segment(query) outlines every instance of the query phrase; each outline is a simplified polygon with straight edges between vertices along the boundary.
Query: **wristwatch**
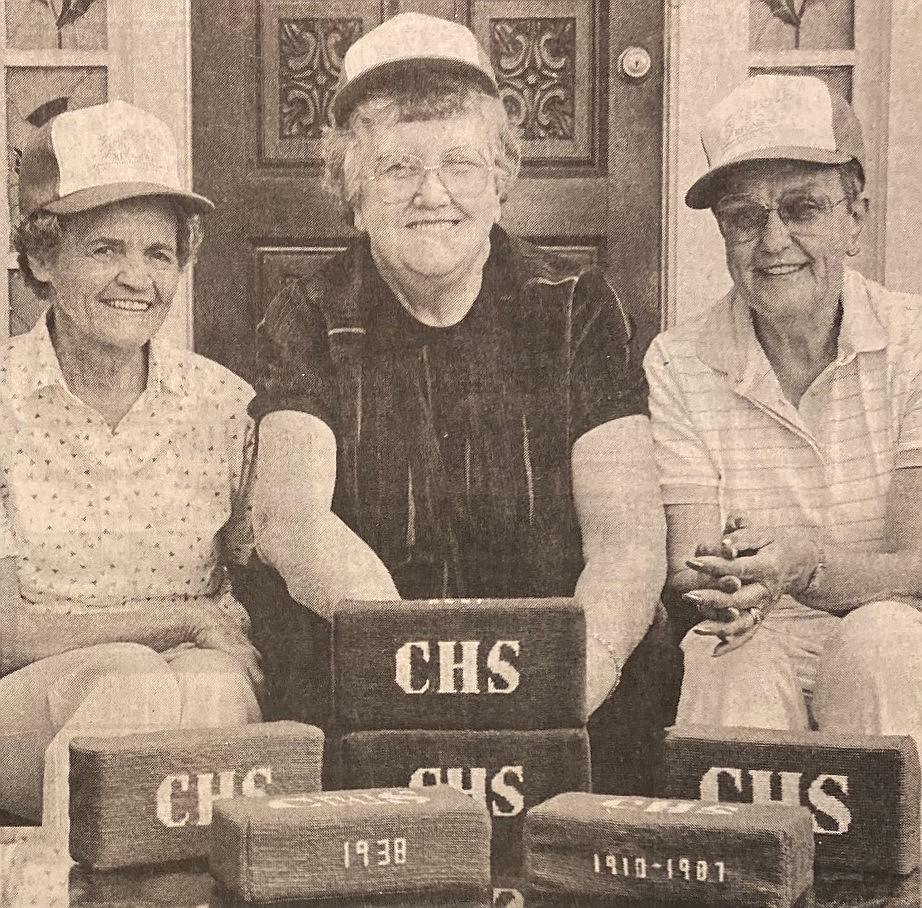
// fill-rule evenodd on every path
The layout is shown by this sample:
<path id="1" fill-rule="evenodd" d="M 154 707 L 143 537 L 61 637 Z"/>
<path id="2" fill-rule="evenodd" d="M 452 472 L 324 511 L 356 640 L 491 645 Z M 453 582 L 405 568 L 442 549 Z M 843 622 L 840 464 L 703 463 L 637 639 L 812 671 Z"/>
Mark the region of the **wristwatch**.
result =
<path id="1" fill-rule="evenodd" d="M 818 552 L 818 556 L 816 564 L 812 571 L 804 588 L 802 594 L 806 599 L 816 595 L 821 588 L 826 569 L 826 561 L 824 548 L 820 543 L 816 543 Z"/>

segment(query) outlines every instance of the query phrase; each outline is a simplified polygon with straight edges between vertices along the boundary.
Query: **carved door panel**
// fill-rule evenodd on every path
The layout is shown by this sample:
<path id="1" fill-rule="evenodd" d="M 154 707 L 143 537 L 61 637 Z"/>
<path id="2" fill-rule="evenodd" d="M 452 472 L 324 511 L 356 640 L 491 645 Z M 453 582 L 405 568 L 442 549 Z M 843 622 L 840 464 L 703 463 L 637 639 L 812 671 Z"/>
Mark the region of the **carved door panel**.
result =
<path id="1" fill-rule="evenodd" d="M 525 0 L 227 0 L 218 8 L 207 0 L 192 0 L 193 165 L 196 188 L 216 201 L 219 210 L 207 218 L 206 237 L 195 272 L 195 348 L 252 378 L 255 326 L 270 295 L 293 276 L 309 272 L 348 240 L 351 233 L 322 189 L 319 138 L 344 51 L 352 41 L 390 15 L 413 9 L 468 23 L 491 54 L 507 109 L 521 130 L 524 146 L 523 173 L 503 211 L 506 228 L 542 245 L 602 263 L 634 318 L 644 347 L 660 326 L 662 116 L 663 104 L 663 5 L 633 0 Z M 622 54 L 633 45 L 649 54 L 649 71 L 643 52 Z"/>

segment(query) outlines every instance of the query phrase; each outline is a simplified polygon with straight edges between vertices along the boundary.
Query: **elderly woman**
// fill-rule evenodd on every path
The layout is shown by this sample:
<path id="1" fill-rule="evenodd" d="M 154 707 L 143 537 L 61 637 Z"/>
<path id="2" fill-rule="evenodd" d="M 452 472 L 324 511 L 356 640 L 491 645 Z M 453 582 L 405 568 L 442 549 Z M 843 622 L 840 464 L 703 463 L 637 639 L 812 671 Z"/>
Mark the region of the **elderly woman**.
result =
<path id="1" fill-rule="evenodd" d="M 254 524 L 258 554 L 283 577 L 291 596 L 325 620 L 344 598 L 576 596 L 586 610 L 589 646 L 588 704 L 595 710 L 616 686 L 623 665 L 651 624 L 665 574 L 665 529 L 657 485 L 648 465 L 652 456 L 642 371 L 630 354 L 630 331 L 618 301 L 598 270 L 582 269 L 507 235 L 496 223 L 518 171 L 519 153 L 488 60 L 470 31 L 455 23 L 419 14 L 399 14 L 350 47 L 323 144 L 328 182 L 361 236 L 315 276 L 294 283 L 272 302 L 259 329 L 259 382 L 251 414 L 260 421 Z"/>
<path id="2" fill-rule="evenodd" d="M 723 237 L 733 288 L 704 318 L 656 338 L 646 358 L 653 425 L 667 517 L 670 585 L 705 618 L 683 641 L 686 666 L 677 722 L 916 735 L 922 733 L 922 362 L 922 299 L 889 291 L 845 267 L 846 258 L 857 253 L 868 204 L 863 194 L 864 160 L 860 126 L 846 102 L 815 78 L 770 75 L 748 79 L 714 110 L 703 134 L 710 168 L 685 196 L 691 208 L 711 208 Z"/>
<path id="3" fill-rule="evenodd" d="M 123 102 L 63 113 L 35 133 L 23 153 L 19 185 L 21 218 L 13 236 L 25 280 L 49 306 L 32 331 L 9 342 L 0 366 L 0 602 L 4 629 L 0 646 L 0 808 L 33 821 L 43 817 L 48 824 L 66 823 L 67 742 L 74 734 L 244 723 L 261 718 L 253 688 L 260 683 L 260 669 L 244 629 L 245 613 L 228 592 L 224 566 L 247 557 L 246 509 L 240 494 L 251 390 L 241 379 L 195 354 L 170 348 L 156 337 L 199 238 L 198 215 L 212 203 L 180 188 L 174 139 L 161 121 Z"/>

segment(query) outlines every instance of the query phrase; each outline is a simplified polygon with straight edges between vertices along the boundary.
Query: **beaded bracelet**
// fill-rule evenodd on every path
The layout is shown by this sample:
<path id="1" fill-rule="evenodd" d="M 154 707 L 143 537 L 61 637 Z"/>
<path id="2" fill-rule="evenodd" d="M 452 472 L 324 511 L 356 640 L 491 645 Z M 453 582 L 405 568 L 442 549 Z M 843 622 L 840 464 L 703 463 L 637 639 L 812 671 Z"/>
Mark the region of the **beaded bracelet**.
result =
<path id="1" fill-rule="evenodd" d="M 622 664 L 616 652 L 614 645 L 596 632 L 590 633 L 590 638 L 603 647 L 607 652 L 610 659 L 614 664 L 616 672 L 616 678 L 614 688 L 619 683 L 622 671 Z"/>

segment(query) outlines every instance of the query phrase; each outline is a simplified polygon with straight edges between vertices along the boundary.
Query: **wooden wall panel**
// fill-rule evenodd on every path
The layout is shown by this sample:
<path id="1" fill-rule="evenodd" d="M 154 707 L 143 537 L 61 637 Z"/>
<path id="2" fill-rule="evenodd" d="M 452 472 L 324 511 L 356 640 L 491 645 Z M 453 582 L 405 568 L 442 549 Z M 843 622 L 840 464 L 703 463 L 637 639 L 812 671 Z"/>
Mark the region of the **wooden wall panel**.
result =
<path id="1" fill-rule="evenodd" d="M 261 319 L 269 302 L 287 284 L 301 277 L 306 277 L 312 274 L 334 255 L 345 248 L 341 245 L 319 246 L 291 245 L 293 246 L 265 246 L 256 248 L 257 302 L 257 319 Z"/>
<path id="2" fill-rule="evenodd" d="M 598 160 L 596 139 L 597 103 L 600 94 L 595 47 L 596 26 L 591 0 L 475 0 L 472 7 L 471 27 L 489 53 L 499 82 L 501 95 L 512 123 L 519 128 L 523 143 L 523 156 L 526 164 L 555 164 L 593 166 Z"/>
<path id="3" fill-rule="evenodd" d="M 381 4 L 375 0 L 361 0 L 347 3 L 340 0 L 261 0 L 259 21 L 260 43 L 260 93 L 261 124 L 260 159 L 262 163 L 319 163 L 321 126 L 327 122 L 329 106 L 336 88 L 345 52 L 351 44 L 382 21 Z"/>

